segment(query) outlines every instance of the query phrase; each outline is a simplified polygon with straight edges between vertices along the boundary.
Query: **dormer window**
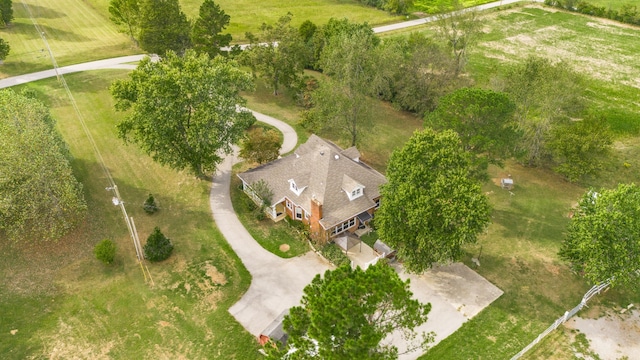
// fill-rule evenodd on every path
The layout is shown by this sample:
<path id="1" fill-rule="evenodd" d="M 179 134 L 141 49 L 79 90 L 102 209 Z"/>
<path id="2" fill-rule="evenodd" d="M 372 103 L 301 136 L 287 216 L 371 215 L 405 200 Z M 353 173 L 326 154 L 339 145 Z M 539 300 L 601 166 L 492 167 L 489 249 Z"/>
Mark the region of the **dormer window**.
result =
<path id="1" fill-rule="evenodd" d="M 293 179 L 289 179 L 288 181 L 290 185 L 290 190 L 296 194 L 298 196 L 303 192 L 306 187 L 307 186 L 299 188 L 298 187 L 296 183 Z"/>
<path id="2" fill-rule="evenodd" d="M 363 195 L 363 193 L 365 186 L 345 174 L 343 177 L 343 180 L 341 188 L 347 195 L 350 201 L 358 198 Z"/>
<path id="3" fill-rule="evenodd" d="M 361 187 L 359 186 L 351 191 L 350 193 L 347 193 L 350 201 L 358 198 L 363 195 L 363 187 Z"/>

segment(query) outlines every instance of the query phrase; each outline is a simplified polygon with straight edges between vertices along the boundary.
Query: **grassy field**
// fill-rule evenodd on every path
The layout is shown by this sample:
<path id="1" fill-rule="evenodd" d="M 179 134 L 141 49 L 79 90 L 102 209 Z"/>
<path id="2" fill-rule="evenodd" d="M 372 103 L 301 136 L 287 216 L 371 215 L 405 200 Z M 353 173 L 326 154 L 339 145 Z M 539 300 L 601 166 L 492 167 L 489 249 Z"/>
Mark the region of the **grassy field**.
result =
<path id="1" fill-rule="evenodd" d="M 367 22 L 372 25 L 379 25 L 399 21 L 405 18 L 401 16 L 391 16 L 386 12 L 365 6 L 354 0 L 303 0 L 289 1 L 265 0 L 258 2 L 251 0 L 219 0 L 215 2 L 230 16 L 230 23 L 227 29 L 228 33 L 232 34 L 234 42 L 245 42 L 245 32 L 258 32 L 262 23 L 273 23 L 289 12 L 293 13 L 292 25 L 298 27 L 304 20 L 309 20 L 319 25 L 325 23 L 331 18 L 346 18 L 355 22 Z M 184 13 L 191 19 L 197 18 L 200 5 L 202 4 L 202 0 L 181 0 L 180 3 Z M 109 0 L 86 0 L 102 17 L 109 19 L 108 6 Z"/>
<path id="2" fill-rule="evenodd" d="M 122 114 L 113 114 L 111 99 L 106 90 L 112 80 L 125 76 L 123 71 L 101 71 L 67 76 L 68 82 L 136 223 L 143 240 L 157 224 L 177 247 L 169 261 L 149 266 L 156 286 L 146 286 L 119 210 L 110 203 L 111 194 L 103 190 L 107 183 L 78 124 L 64 92 L 53 79 L 31 85 L 50 106 L 75 158 L 74 170 L 83 183 L 91 212 L 83 227 L 56 244 L 18 245 L 0 242 L 4 256 L 0 258 L 0 307 L 3 329 L 0 335 L 0 353 L 5 358 L 187 358 L 258 359 L 257 344 L 226 311 L 249 286 L 250 277 L 212 223 L 208 202 L 209 183 L 158 166 L 132 146 L 123 145 L 115 136 L 115 124 Z M 424 359 L 508 359 L 568 309 L 576 305 L 589 285 L 571 273 L 556 255 L 568 218 L 569 209 L 586 187 L 567 183 L 553 173 L 508 162 L 504 169 L 491 168 L 492 181 L 483 186 L 494 207 L 493 223 L 478 245 L 469 247 L 464 262 L 471 266 L 470 258 L 481 254 L 478 272 L 506 292 L 501 298 L 428 353 Z M 637 100 L 640 74 L 638 31 L 599 20 L 537 7 L 515 8 L 490 14 L 478 47 L 471 55 L 469 69 L 477 84 L 488 85 L 504 66 L 523 59 L 531 53 L 569 61 L 581 72 L 591 76 L 587 91 L 595 111 L 602 112 L 617 133 L 616 151 L 603 174 L 585 185 L 607 186 L 640 178 L 640 104 Z M 423 121 L 381 102 L 376 110 L 377 124 L 362 144 L 363 160 L 383 171 L 391 150 L 402 145 Z M 304 142 L 308 134 L 297 125 L 299 108 L 285 95 L 274 97 L 260 84 L 256 92 L 248 96 L 250 108 L 293 123 Z M 529 354 L 528 358 L 571 358 L 570 344 L 574 341 L 570 332 L 557 331 Z M 79 62 L 83 56 L 120 56 L 130 50 L 103 47 L 76 40 L 77 49 L 61 47 L 59 60 Z M 118 245 L 117 262 L 107 268 L 92 257 L 92 246 L 103 238 L 112 238 Z M 615 289 L 595 298 L 594 304 L 609 306 L 640 301 L 640 293 Z M 46 61 L 38 62 L 25 49 L 17 59 L 23 66 L 4 64 L 2 71 L 34 70 L 46 67 Z M 147 216 L 140 206 L 149 193 L 153 193 L 162 209 L 157 215 Z M 495 181 L 509 173 L 517 183 L 512 195 L 500 189 Z M 72 11 L 107 0 L 59 0 Z M 44 8 L 53 9 L 53 0 L 27 0 Z M 65 30 L 67 38 L 80 38 L 62 23 L 50 27 Z M 66 8 L 40 22 L 58 20 L 68 15 Z M 274 18 L 280 17 L 276 2 L 266 4 Z M 27 50 L 29 35 L 24 24 L 22 36 Z M 244 19 L 257 18 L 247 12 L 250 6 L 245 3 Z M 323 134 L 343 146 L 341 138 Z M 330 0 L 319 3 L 341 9 Z M 79 12 L 72 16 L 92 18 Z M 39 38 L 32 36 L 34 50 Z M 261 21 L 246 22 L 258 27 Z"/>
<path id="3" fill-rule="evenodd" d="M 27 4 L 33 16 L 41 26 L 59 66 L 67 65 L 111 57 L 140 53 L 138 49 L 134 48 L 127 36 L 118 32 L 115 26 L 110 21 L 94 11 L 84 0 L 23 0 L 13 2 L 14 20 L 9 27 L 0 30 L 0 36 L 11 45 L 11 51 L 4 64 L 0 68 L 0 78 L 52 68 L 52 62 L 42 40 L 38 34 L 25 8 L 21 3 Z"/>
<path id="4" fill-rule="evenodd" d="M 74 157 L 73 168 L 84 187 L 89 206 L 89 216 L 84 226 L 57 243 L 25 245 L 8 244 L 2 239 L 3 255 L 0 260 L 0 310 L 3 330 L 0 336 L 0 353 L 4 359 L 45 358 L 186 358 L 259 359 L 256 341 L 226 311 L 249 286 L 250 276 L 216 228 L 211 218 L 208 200 L 210 183 L 157 165 L 132 146 L 124 145 L 116 136 L 115 124 L 122 115 L 114 114 L 107 88 L 112 80 L 123 77 L 126 73 L 119 71 L 99 71 L 66 76 L 67 80 L 97 144 L 119 188 L 130 215 L 134 218 L 143 243 L 154 227 L 159 226 L 175 245 L 174 253 L 166 262 L 148 265 L 155 285 L 145 284 L 143 275 L 135 259 L 135 253 L 119 209 L 111 204 L 111 193 L 104 190 L 108 183 L 97 162 L 64 92 L 55 80 L 42 81 L 31 85 L 50 106 Z M 118 247 L 116 261 L 112 266 L 103 266 L 92 255 L 93 245 L 104 238 L 114 239 Z M 161 209 L 156 215 L 146 215 L 141 206 L 149 192 L 153 193 Z"/>

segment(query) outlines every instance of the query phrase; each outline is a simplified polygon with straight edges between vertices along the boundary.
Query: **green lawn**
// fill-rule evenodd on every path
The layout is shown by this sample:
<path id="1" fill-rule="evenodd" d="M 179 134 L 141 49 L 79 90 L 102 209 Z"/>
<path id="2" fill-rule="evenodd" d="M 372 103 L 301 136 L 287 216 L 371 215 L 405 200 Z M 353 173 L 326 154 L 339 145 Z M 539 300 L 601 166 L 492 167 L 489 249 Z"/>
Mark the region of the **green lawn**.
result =
<path id="1" fill-rule="evenodd" d="M 227 310 L 249 286 L 250 276 L 213 223 L 209 207 L 209 182 L 159 166 L 133 146 L 124 145 L 116 136 L 115 123 L 123 116 L 112 111 L 113 104 L 107 89 L 111 81 L 125 76 L 125 72 L 113 70 L 67 75 L 67 80 L 99 149 L 120 190 L 130 216 L 134 218 L 143 245 L 154 226 L 159 226 L 175 245 L 174 253 L 166 262 L 148 265 L 155 285 L 146 285 L 119 208 L 111 204 L 111 193 L 104 190 L 108 183 L 74 114 L 65 93 L 54 79 L 29 85 L 49 104 L 74 158 L 73 168 L 83 185 L 89 208 L 89 216 L 82 227 L 57 243 L 45 244 L 8 244 L 2 239 L 3 255 L 0 259 L 0 311 L 4 330 L 0 338 L 0 353 L 14 359 L 47 357 L 62 358 L 185 358 L 258 359 L 257 342 L 233 318 Z M 112 238 L 117 245 L 116 263 L 105 267 L 92 254 L 93 246 L 103 238 Z M 151 216 L 145 214 L 141 206 L 149 193 L 153 193 L 162 210 Z M 9 330 L 18 330 L 11 336 Z"/>
<path id="2" fill-rule="evenodd" d="M 84 0 L 23 0 L 13 2 L 14 16 L 15 18 L 8 28 L 0 29 L 0 36 L 11 45 L 11 51 L 4 64 L 0 66 L 0 78 L 52 68 L 52 62 L 41 38 L 38 34 L 22 3 L 27 4 L 43 31 L 59 66 L 67 65 L 106 58 L 139 53 L 138 49 L 134 48 L 127 36 L 118 32 L 115 26 L 110 21 L 94 11 Z"/>

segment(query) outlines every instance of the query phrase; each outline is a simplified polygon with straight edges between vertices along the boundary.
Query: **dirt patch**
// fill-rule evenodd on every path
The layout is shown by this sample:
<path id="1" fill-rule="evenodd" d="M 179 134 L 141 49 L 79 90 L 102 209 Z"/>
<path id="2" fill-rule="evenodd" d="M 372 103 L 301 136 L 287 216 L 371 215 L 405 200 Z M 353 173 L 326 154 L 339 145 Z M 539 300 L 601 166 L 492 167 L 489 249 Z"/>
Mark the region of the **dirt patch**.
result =
<path id="1" fill-rule="evenodd" d="M 16 329 L 14 329 L 10 331 L 11 336 L 12 335 L 16 335 L 18 332 L 18 330 Z"/>
<path id="2" fill-rule="evenodd" d="M 560 274 L 560 267 L 552 263 L 545 262 L 544 265 L 545 269 L 552 274 L 557 276 L 558 275 Z"/>
<path id="3" fill-rule="evenodd" d="M 286 253 L 286 252 L 290 250 L 290 246 L 287 244 L 282 244 L 281 246 L 280 244 L 279 250 Z"/>
<path id="4" fill-rule="evenodd" d="M 224 274 L 220 273 L 215 266 L 214 266 L 209 263 L 205 263 L 205 266 L 206 274 L 211 280 L 215 285 L 224 285 L 228 282 Z"/>
<path id="5" fill-rule="evenodd" d="M 169 322 L 165 321 L 159 321 L 158 324 L 161 328 L 163 328 L 167 327 L 171 325 Z"/>
<path id="6" fill-rule="evenodd" d="M 632 359 L 636 358 L 640 352 L 640 343 L 638 340 L 640 337 L 640 311 L 636 310 L 627 311 L 623 314 L 611 310 L 607 310 L 604 316 L 594 319 L 585 319 L 581 317 L 575 317 L 569 320 L 565 325 L 569 328 L 577 330 L 584 334 L 588 340 L 590 349 L 602 359 L 619 359 L 625 357 Z"/>
<path id="7" fill-rule="evenodd" d="M 54 335 L 45 339 L 46 347 L 45 345 L 46 353 L 42 354 L 43 358 L 47 358 L 51 360 L 64 359 L 111 359 L 109 353 L 118 343 L 114 340 L 96 342 L 83 338 L 83 334 L 90 333 L 89 329 L 77 330 L 83 327 L 81 323 L 70 324 L 60 320 L 57 330 Z"/>

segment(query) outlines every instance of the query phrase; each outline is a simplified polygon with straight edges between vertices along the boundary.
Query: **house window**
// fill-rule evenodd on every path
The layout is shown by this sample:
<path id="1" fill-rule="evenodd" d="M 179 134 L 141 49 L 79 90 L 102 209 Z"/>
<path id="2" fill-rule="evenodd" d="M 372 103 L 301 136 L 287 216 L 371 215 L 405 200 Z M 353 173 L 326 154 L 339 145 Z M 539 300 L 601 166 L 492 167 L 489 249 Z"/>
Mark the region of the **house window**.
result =
<path id="1" fill-rule="evenodd" d="M 291 210 L 292 210 L 293 206 L 291 202 L 288 200 L 286 200 L 286 207 Z"/>
<path id="2" fill-rule="evenodd" d="M 358 187 L 350 192 L 351 193 L 347 192 L 348 197 L 349 195 L 349 200 L 353 200 L 359 197 L 363 194 L 363 189 L 362 187 Z"/>
<path id="3" fill-rule="evenodd" d="M 305 213 L 305 217 L 307 220 L 310 219 L 310 213 L 306 212 Z"/>
<path id="4" fill-rule="evenodd" d="M 293 179 L 289 179 L 288 181 L 290 185 L 290 190 L 294 193 L 299 196 L 306 187 L 304 186 L 299 188 Z"/>
<path id="5" fill-rule="evenodd" d="M 380 206 L 380 198 L 379 198 L 375 200 L 375 209 L 378 209 Z"/>
<path id="6" fill-rule="evenodd" d="M 332 232 L 332 235 L 336 235 L 345 231 L 350 228 L 354 226 L 356 222 L 356 218 L 355 217 L 335 227 Z"/>
<path id="7" fill-rule="evenodd" d="M 302 213 L 303 211 L 301 207 L 296 207 L 295 210 L 295 218 L 301 220 L 302 218 Z"/>

